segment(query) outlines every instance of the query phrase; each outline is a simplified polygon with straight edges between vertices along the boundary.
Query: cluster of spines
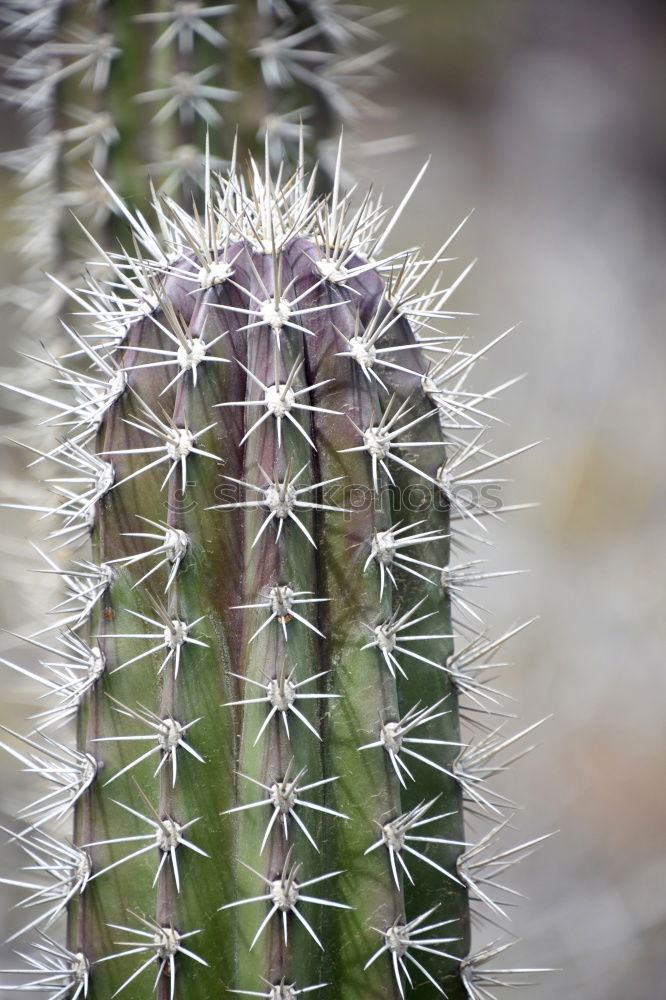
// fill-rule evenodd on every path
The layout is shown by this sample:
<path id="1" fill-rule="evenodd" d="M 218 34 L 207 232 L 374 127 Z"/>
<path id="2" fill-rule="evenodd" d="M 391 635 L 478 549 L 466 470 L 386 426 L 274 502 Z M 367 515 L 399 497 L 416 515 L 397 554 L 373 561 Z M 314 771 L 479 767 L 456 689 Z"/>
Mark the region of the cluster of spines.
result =
<path id="1" fill-rule="evenodd" d="M 61 573 L 66 591 L 53 624 L 28 637 L 46 656 L 47 674 L 31 674 L 54 700 L 15 757 L 55 787 L 23 813 L 28 826 L 16 836 L 42 871 L 50 852 L 55 882 L 30 886 L 26 905 L 43 904 L 46 928 L 68 908 L 70 952 L 43 937 L 23 973 L 55 997 L 85 994 L 102 964 L 113 959 L 124 965 L 117 992 L 127 989 L 157 958 L 157 986 L 173 994 L 188 965 L 214 961 L 190 940 L 205 928 L 185 924 L 181 890 L 188 853 L 209 856 L 196 832 L 211 826 L 211 816 L 184 815 L 179 768 L 213 763 L 198 734 L 207 724 L 219 728 L 215 776 L 202 783 L 222 814 L 213 838 L 225 840 L 219 911 L 248 954 L 261 944 L 268 992 L 231 980 L 241 960 L 224 948 L 222 980 L 238 992 L 281 1000 L 323 988 L 308 941 L 323 949 L 317 913 L 325 907 L 364 918 L 336 932 L 354 957 L 376 936 L 359 967 L 340 972 L 329 952 L 323 963 L 330 979 L 347 975 L 379 995 L 404 995 L 416 975 L 438 993 L 484 998 L 505 973 L 486 969 L 489 953 L 467 956 L 466 895 L 495 918 L 504 914 L 504 889 L 496 877 L 533 846 L 495 850 L 507 803 L 485 787 L 521 735 L 506 737 L 491 719 L 501 715 L 498 691 L 485 681 L 498 641 L 478 632 L 477 610 L 458 597 L 461 585 L 483 581 L 483 572 L 430 559 L 447 548 L 449 508 L 481 531 L 489 511 L 458 496 L 455 484 L 481 482 L 496 463 L 478 437 L 480 406 L 498 393 L 473 394 L 463 388 L 470 362 L 458 339 L 430 333 L 447 310 L 450 288 L 417 289 L 433 267 L 411 252 L 382 257 L 383 246 L 406 201 L 386 224 L 382 207 L 366 198 L 356 210 L 335 182 L 333 198 L 319 202 L 301 167 L 290 180 L 276 182 L 253 167 L 247 182 L 234 168 L 215 197 L 208 181 L 202 217 L 189 217 L 168 200 L 155 205 L 169 243 L 162 252 L 141 217 L 133 220 L 138 255 L 105 254 L 115 280 L 73 293 L 90 326 L 82 337 L 73 333 L 73 353 L 90 365 L 84 373 L 69 360 L 49 362 L 75 395 L 69 406 L 55 399 L 52 423 L 68 427 L 68 439 L 38 457 L 68 471 L 50 480 L 57 493 L 51 543 L 92 541 L 92 559 L 77 558 Z M 375 499 L 385 488 L 424 484 L 444 502 L 434 527 L 405 511 L 409 524 L 392 518 L 396 504 L 361 510 L 325 502 L 327 486 L 364 483 Z M 98 911 L 105 877 L 141 857 L 135 891 L 155 900 L 155 914 L 104 915 L 118 949 L 97 955 Z M 433 892 L 415 879 L 412 857 L 438 871 L 435 894 L 457 893 L 453 917 L 434 906 L 412 907 Z M 462 833 L 461 800 L 493 825 L 473 846 Z M 75 846 L 59 843 L 41 828 L 62 821 L 74 809 Z M 209 576 L 223 573 L 213 596 L 219 619 L 195 613 Z M 454 653 L 448 628 L 438 632 L 456 595 L 462 644 Z M 76 715 L 79 747 L 73 750 L 49 733 Z M 480 741 L 464 746 L 456 722 L 459 710 L 482 729 Z M 114 836 L 101 836 L 100 803 L 109 801 L 116 781 L 128 799 L 103 807 Z M 356 871 L 307 867 L 357 852 Z M 354 825 L 361 807 L 378 824 L 363 844 Z M 140 662 L 149 667 L 153 688 L 140 693 L 133 678 Z M 329 899 L 310 888 L 330 879 L 344 888 Z M 153 773 L 161 779 L 156 799 L 142 789 Z M 369 798 L 359 804 L 358 789 L 345 787 L 352 772 Z M 453 815 L 458 837 L 443 836 L 441 823 Z M 209 514 L 187 501 L 203 488 Z M 445 985 L 431 969 L 432 958 L 447 971 Z M 408 683 L 425 666 L 414 700 Z M 224 485 L 241 491 L 242 499 L 225 500 Z M 357 579 L 345 574 L 355 548 Z M 244 443 L 242 448 L 224 450 L 225 438 Z M 352 882 L 368 859 L 361 887 Z M 319 817 L 331 818 L 321 841 Z M 373 676 L 369 695 L 358 682 Z M 126 505 L 141 500 L 132 520 Z M 442 847 L 453 865 L 436 860 Z M 471 444 L 459 436 L 472 425 Z M 226 694 L 213 714 L 209 702 Z M 60 572 L 47 552 L 48 571 Z"/>

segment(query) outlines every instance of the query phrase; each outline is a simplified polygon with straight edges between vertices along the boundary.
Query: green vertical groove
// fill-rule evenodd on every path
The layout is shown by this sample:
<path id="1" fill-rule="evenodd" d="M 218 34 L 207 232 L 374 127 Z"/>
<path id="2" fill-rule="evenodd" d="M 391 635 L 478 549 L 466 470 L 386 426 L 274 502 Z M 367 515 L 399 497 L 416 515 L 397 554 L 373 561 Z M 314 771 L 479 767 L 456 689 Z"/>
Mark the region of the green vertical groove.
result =
<path id="1" fill-rule="evenodd" d="M 205 951 L 211 972 L 227 988 L 233 980 L 234 958 L 232 929 L 228 914 L 218 911 L 220 891 L 227 897 L 233 896 L 233 860 L 237 847 L 232 826 L 220 817 L 233 800 L 234 782 L 228 766 L 234 747 L 233 733 L 222 705 L 233 691 L 228 674 L 231 662 L 224 589 L 205 568 L 209 564 L 212 542 L 206 507 L 220 473 L 214 462 L 202 456 L 193 456 L 188 465 L 187 489 L 183 495 L 180 477 L 171 480 L 167 515 L 169 525 L 186 533 L 189 549 L 169 591 L 169 616 L 193 624 L 192 636 L 205 642 L 208 647 L 184 646 L 181 667 L 177 677 L 170 671 L 162 688 L 162 713 L 172 715 L 183 724 L 196 720 L 190 737 L 204 764 L 181 751 L 179 765 L 182 771 L 174 788 L 169 770 L 162 774 L 161 797 L 164 812 L 180 823 L 199 818 L 184 835 L 209 856 L 205 858 L 184 846 L 178 849 L 181 889 L 177 894 L 171 870 L 164 869 L 160 880 L 157 919 L 162 926 L 170 922 L 179 929 L 201 929 L 191 942 L 197 955 Z M 224 399 L 227 392 L 226 368 L 231 367 L 231 359 L 226 363 L 210 364 L 197 371 L 197 389 L 190 374 L 180 377 L 174 408 L 174 423 L 195 431 L 210 424 L 211 402 Z M 210 327 L 220 328 L 215 314 L 209 324 L 201 292 L 189 326 L 190 336 L 215 339 Z M 197 963 L 184 961 L 179 969 L 184 995 L 196 988 L 201 968 Z M 198 439 L 200 447 L 216 456 L 224 445 L 220 428 L 215 427 Z M 164 980 L 159 986 L 165 999 L 171 984 Z M 219 349 L 218 358 L 230 354 L 226 342 Z"/>

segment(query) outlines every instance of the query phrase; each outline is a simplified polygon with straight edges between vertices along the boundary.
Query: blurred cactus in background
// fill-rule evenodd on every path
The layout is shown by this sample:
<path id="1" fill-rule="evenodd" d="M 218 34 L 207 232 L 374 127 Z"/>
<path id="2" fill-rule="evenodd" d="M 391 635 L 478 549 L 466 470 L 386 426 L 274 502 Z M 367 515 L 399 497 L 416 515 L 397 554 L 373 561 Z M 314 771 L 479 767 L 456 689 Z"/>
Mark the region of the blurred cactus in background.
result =
<path id="1" fill-rule="evenodd" d="M 322 180 L 333 168 L 336 138 L 341 121 L 350 124 L 373 109 L 361 93 L 374 78 L 389 48 L 378 43 L 377 27 L 394 12 L 372 13 L 356 5 L 318 0 L 243 0 L 235 4 L 213 4 L 200 0 L 8 0 L 0 14 L 21 52 L 6 69 L 4 97 L 28 112 L 32 126 L 29 146 L 6 155 L 5 164 L 15 170 L 26 193 L 21 204 L 23 248 L 37 284 L 29 304 L 28 315 L 37 326 L 56 314 L 65 293 L 52 283 L 45 299 L 42 275 L 45 268 L 67 282 L 79 275 L 81 259 L 91 252 L 73 213 L 101 245 L 115 247 L 117 238 L 129 235 L 106 188 L 96 179 L 90 165 L 124 198 L 137 205 L 146 205 L 150 183 L 189 206 L 203 184 L 205 137 L 210 130 L 212 166 L 225 167 L 236 139 L 240 156 L 261 151 L 267 134 L 272 162 L 295 165 L 301 140 L 309 163 L 322 164 Z M 26 219 L 33 223 L 26 242 Z"/>
<path id="2" fill-rule="evenodd" d="M 519 755 L 514 745 L 531 730 L 506 736 L 493 656 L 516 630 L 491 639 L 466 591 L 493 575 L 454 554 L 506 509 L 487 488 L 502 457 L 491 455 L 484 438 L 487 406 L 505 386 L 479 393 L 466 385 L 478 357 L 440 325 L 455 320 L 448 301 L 466 272 L 445 282 L 436 273 L 451 239 L 426 261 L 413 249 L 391 253 L 387 245 L 419 179 L 392 216 L 369 195 L 356 201 L 344 191 L 340 142 L 331 162 L 325 141 L 358 104 L 348 96 L 380 53 L 358 55 L 355 48 L 375 27 L 357 6 L 312 0 L 261 0 L 233 5 L 167 4 L 139 13 L 128 3 L 23 5 L 11 27 L 40 41 L 13 65 L 29 103 L 101 128 L 48 130 L 54 172 L 38 182 L 52 198 L 51 241 L 65 261 L 85 234 L 98 258 L 69 291 L 76 318 L 64 324 L 68 348 L 46 358 L 53 391 L 17 390 L 42 409 L 58 440 L 30 448 L 51 496 L 32 507 L 53 527 L 38 551 L 63 588 L 52 616 L 26 635 L 42 669 L 2 660 L 44 689 L 29 737 L 10 732 L 4 748 L 50 787 L 21 813 L 22 826 L 11 833 L 28 857 L 25 876 L 7 883 L 26 889 L 27 927 L 38 936 L 22 967 L 4 972 L 4 990 L 38 989 L 54 999 L 133 997 L 205 998 L 224 992 L 286 1000 L 304 995 L 341 1000 L 451 997 L 483 1000 L 527 971 L 493 967 L 505 944 L 471 951 L 470 914 L 495 922 L 512 899 L 502 873 L 534 846 L 498 847 L 512 808 L 486 781 Z M 94 203 L 77 185 L 71 145 L 98 168 Z M 93 210 L 83 229 L 71 225 L 62 209 L 78 202 Z M 145 211 L 140 190 L 150 175 L 163 187 Z M 53 926 L 66 913 L 65 943 Z"/>

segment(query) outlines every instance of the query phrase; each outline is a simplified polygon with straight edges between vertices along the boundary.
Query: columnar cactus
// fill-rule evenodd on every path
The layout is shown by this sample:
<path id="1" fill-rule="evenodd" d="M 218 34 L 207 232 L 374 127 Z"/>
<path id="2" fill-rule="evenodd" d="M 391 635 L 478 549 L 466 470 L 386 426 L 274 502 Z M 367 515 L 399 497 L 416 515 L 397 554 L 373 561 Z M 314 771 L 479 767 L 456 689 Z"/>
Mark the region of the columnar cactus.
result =
<path id="1" fill-rule="evenodd" d="M 10 97 L 37 113 L 33 142 L 7 159 L 20 173 L 36 223 L 27 250 L 34 269 L 55 271 L 52 296 L 21 294 L 36 328 L 74 303 L 62 359 L 48 354 L 52 399 L 31 371 L 20 398 L 46 408 L 57 442 L 31 441 L 30 452 L 56 500 L 21 500 L 53 526 L 39 553 L 64 589 L 51 617 L 26 637 L 43 669 L 2 660 L 44 689 L 29 737 L 11 732 L 4 747 L 49 785 L 10 834 L 27 855 L 26 876 L 3 880 L 24 889 L 34 946 L 0 989 L 41 989 L 57 1000 L 158 997 L 200 1000 L 223 992 L 285 1000 L 307 995 L 325 1000 L 488 999 L 492 987 L 515 975 L 491 966 L 498 948 L 470 950 L 470 911 L 476 903 L 496 921 L 510 897 L 497 877 L 532 846 L 498 849 L 507 803 L 485 786 L 522 735 L 503 735 L 499 693 L 487 680 L 502 642 L 483 633 L 477 606 L 464 593 L 491 575 L 451 552 L 453 521 L 467 521 L 457 540 L 483 533 L 495 498 L 482 494 L 497 463 L 482 440 L 486 404 L 498 393 L 467 390 L 467 377 L 477 357 L 439 327 L 457 283 L 425 285 L 449 241 L 429 260 L 385 249 L 410 193 L 392 218 L 368 196 L 356 205 L 342 190 L 341 153 L 331 155 L 330 136 L 362 109 L 357 91 L 386 50 L 362 51 L 382 16 L 333 0 L 252 0 L 235 4 L 77 0 L 10 0 L 0 15 L 26 48 L 10 70 Z M 86 238 L 98 254 L 85 279 L 69 280 L 90 256 Z M 142 207 L 150 179 L 158 190 L 151 212 Z"/>
<path id="2" fill-rule="evenodd" d="M 496 854 L 493 845 L 505 802 L 484 784 L 516 742 L 494 726 L 499 694 L 483 682 L 498 641 L 476 633 L 477 610 L 460 593 L 484 574 L 451 556 L 452 520 L 464 519 L 472 533 L 484 532 L 488 510 L 479 491 L 497 462 L 480 441 L 482 412 L 497 390 L 479 394 L 462 387 L 476 357 L 439 329 L 456 283 L 422 288 L 449 241 L 428 261 L 384 249 L 404 204 L 389 221 L 369 196 L 356 205 L 340 191 L 338 170 L 331 195 L 320 199 L 302 164 L 289 179 L 253 165 L 247 178 L 233 163 L 227 178 L 207 179 L 204 211 L 192 217 L 168 199 L 155 201 L 162 242 L 118 200 L 116 208 L 133 228 L 135 254 L 106 253 L 101 262 L 113 277 L 74 291 L 75 311 L 87 317 L 65 360 L 50 360 L 54 381 L 70 387 L 71 401 L 52 400 L 59 442 L 38 454 L 57 497 L 50 510 L 56 547 L 66 540 L 81 547 L 64 569 L 47 550 L 48 569 L 60 573 L 66 590 L 53 618 L 28 639 L 47 669 L 37 675 L 50 702 L 39 710 L 32 735 L 6 748 L 52 787 L 23 813 L 24 827 L 15 834 L 29 857 L 28 904 L 39 908 L 37 947 L 4 989 L 39 988 L 55 998 L 166 997 L 190 1000 L 231 993 L 287 1000 L 305 995 L 332 1000 L 486 997 L 503 972 L 483 970 L 493 951 L 470 955 L 469 898 L 496 918 L 505 904 L 496 878 L 529 845 Z M 462 817 L 465 804 L 492 826 L 475 842 Z M 470 744 L 459 723 L 464 708 L 482 724 L 480 740 Z M 46 931 L 66 911 L 67 943 L 59 943 Z M 57 730 L 72 719 L 77 731 L 73 747 Z M 73 814 L 73 839 L 54 836 Z"/>

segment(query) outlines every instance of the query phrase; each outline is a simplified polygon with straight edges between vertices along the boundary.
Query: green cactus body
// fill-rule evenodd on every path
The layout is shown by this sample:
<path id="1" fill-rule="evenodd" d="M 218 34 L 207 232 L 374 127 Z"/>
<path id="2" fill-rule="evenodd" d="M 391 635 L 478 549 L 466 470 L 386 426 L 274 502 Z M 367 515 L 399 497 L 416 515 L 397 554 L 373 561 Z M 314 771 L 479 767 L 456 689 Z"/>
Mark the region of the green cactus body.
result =
<path id="1" fill-rule="evenodd" d="M 509 636 L 487 639 L 462 589 L 497 575 L 451 559 L 452 522 L 465 519 L 464 539 L 484 530 L 487 511 L 478 493 L 497 463 L 481 439 L 486 405 L 498 392 L 469 392 L 466 379 L 477 357 L 438 328 L 456 284 L 423 286 L 449 241 L 427 262 L 412 251 L 387 255 L 384 246 L 417 183 L 388 223 L 382 205 L 341 194 L 341 155 L 330 157 L 330 132 L 358 107 L 356 88 L 384 51 L 359 56 L 358 47 L 380 21 L 352 5 L 321 0 L 258 0 L 240 4 L 96 2 L 15 0 L 9 21 L 33 42 L 15 66 L 25 100 L 50 120 L 51 172 L 28 171 L 27 187 L 42 197 L 38 266 L 56 269 L 55 295 L 29 307 L 37 327 L 64 308 L 59 296 L 71 295 L 76 315 L 62 359 L 47 358 L 56 391 L 50 400 L 32 374 L 20 399 L 48 409 L 57 442 L 31 448 L 56 500 L 22 505 L 52 517 L 44 559 L 65 590 L 51 618 L 28 636 L 46 670 L 1 661 L 43 687 L 47 702 L 27 739 L 13 732 L 3 746 L 50 787 L 22 813 L 17 839 L 29 858 L 26 880 L 2 880 L 24 889 L 36 939 L 23 967 L 6 973 L 3 991 L 34 988 L 57 1000 L 143 999 L 153 988 L 161 1000 L 207 1000 L 224 992 L 282 1000 L 488 999 L 494 986 L 520 974 L 492 967 L 503 946 L 470 952 L 470 911 L 476 905 L 501 918 L 508 892 L 496 877 L 533 845 L 497 850 L 506 803 L 484 784 L 523 734 L 507 737 L 495 726 L 500 695 L 486 680 L 493 655 Z M 62 281 L 81 257 L 84 232 L 100 257 L 85 280 Z M 161 188 L 150 209 L 136 211 L 151 175 Z M 236 169 L 259 146 L 266 166 Z M 81 186 L 83 157 L 102 178 Z M 33 146 L 11 160 L 21 171 L 35 154 Z M 226 179 L 211 174 L 233 149 Z M 470 743 L 465 721 L 480 724 L 481 736 Z M 68 214 L 81 207 L 85 232 Z M 53 928 L 66 915 L 64 944 Z"/>
<path id="2" fill-rule="evenodd" d="M 481 456 L 459 438 L 481 398 L 457 387 L 473 359 L 431 328 L 449 292 L 417 292 L 417 283 L 431 269 L 411 252 L 384 257 L 381 248 L 402 207 L 381 233 L 381 217 L 367 198 L 356 210 L 340 192 L 319 200 L 303 168 L 277 184 L 254 166 L 247 181 L 234 169 L 213 195 L 209 181 L 201 220 L 164 201 L 154 206 L 170 244 L 161 251 L 140 217 L 132 222 L 141 256 L 106 258 L 115 268 L 114 282 L 75 296 L 97 319 L 92 336 L 74 338 L 75 368 L 56 361 L 56 377 L 70 382 L 75 398 L 63 417 L 70 434 L 47 454 L 61 474 L 49 480 L 62 495 L 53 536 L 92 545 L 61 573 L 67 590 L 55 621 L 32 637 L 59 679 L 47 690 L 54 700 L 25 749 L 10 752 L 55 784 L 53 793 L 27 809 L 21 843 L 46 857 L 65 858 L 62 897 L 40 893 L 46 927 L 67 910 L 67 948 L 42 937 L 36 966 L 53 997 L 144 997 L 153 982 L 159 997 L 206 998 L 225 990 L 282 1000 L 309 994 L 339 1000 L 484 997 L 479 961 L 469 957 L 469 894 L 502 911 L 484 889 L 484 873 L 495 871 L 490 834 L 472 849 L 466 842 L 462 805 L 468 796 L 492 820 L 499 810 L 481 780 L 490 760 L 514 743 L 493 733 L 470 747 L 461 738 L 459 696 L 494 700 L 477 676 L 499 642 L 474 638 L 453 652 L 451 606 L 465 575 L 450 566 L 450 512 L 481 518 L 482 507 L 465 509 L 455 496 L 455 483 L 496 462 Z M 72 814 L 73 844 L 53 840 L 46 830 Z M 75 717 L 76 750 L 47 734 Z"/>
<path id="3" fill-rule="evenodd" d="M 482 398 L 458 388 L 473 359 L 432 328 L 450 293 L 415 290 L 430 268 L 411 252 L 383 257 L 382 247 L 404 204 L 382 232 L 380 215 L 368 198 L 355 210 L 345 195 L 318 199 L 303 167 L 278 184 L 253 165 L 248 181 L 234 169 L 213 194 L 209 179 L 203 216 L 191 218 L 170 201 L 154 204 L 168 243 L 162 251 L 141 218 L 131 219 L 140 256 L 105 257 L 116 273 L 111 283 L 74 294 L 94 322 L 87 338 L 73 332 L 74 361 L 55 362 L 56 377 L 73 388 L 73 402 L 57 414 L 70 433 L 44 455 L 59 471 L 48 482 L 61 493 L 52 539 L 91 545 L 63 570 L 45 553 L 67 590 L 54 621 L 31 637 L 59 682 L 46 687 L 53 700 L 24 749 L 7 748 L 56 787 L 26 811 L 21 841 L 31 857 L 63 858 L 62 894 L 37 891 L 46 927 L 67 910 L 67 948 L 43 936 L 37 950 L 38 985 L 59 998 L 144 998 L 154 984 L 159 998 L 210 998 L 225 990 L 283 1000 L 309 994 L 337 1000 L 484 997 L 482 961 L 469 956 L 469 894 L 502 913 L 483 879 L 496 870 L 492 833 L 469 847 L 462 818 L 465 797 L 492 820 L 500 811 L 482 781 L 492 759 L 516 742 L 493 731 L 471 746 L 461 738 L 459 698 L 469 696 L 474 709 L 496 698 L 482 683 L 487 660 L 501 643 L 476 637 L 453 652 L 451 598 L 461 607 L 460 584 L 484 575 L 450 565 L 451 513 L 478 521 L 485 511 L 460 504 L 454 488 L 497 463 L 460 438 Z M 76 750 L 48 734 L 73 717 L 76 721 Z M 47 831 L 72 813 L 73 843 L 53 840 Z"/>

